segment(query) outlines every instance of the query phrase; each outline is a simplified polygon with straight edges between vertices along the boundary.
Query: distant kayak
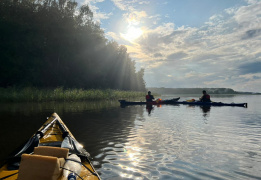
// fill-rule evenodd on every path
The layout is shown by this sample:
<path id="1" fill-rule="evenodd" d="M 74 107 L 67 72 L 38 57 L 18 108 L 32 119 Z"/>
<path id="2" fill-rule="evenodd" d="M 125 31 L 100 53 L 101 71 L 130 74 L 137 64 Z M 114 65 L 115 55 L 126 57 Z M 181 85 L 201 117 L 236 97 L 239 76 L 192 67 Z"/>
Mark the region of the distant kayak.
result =
<path id="1" fill-rule="evenodd" d="M 141 102 L 137 101 L 133 101 L 119 100 L 120 104 L 123 105 L 147 105 L 145 104 L 149 105 L 153 105 L 166 104 L 173 104 L 173 103 L 178 101 L 181 98 L 179 97 L 177 98 L 176 98 L 165 100 L 158 99 L 155 101 L 149 102 L 139 101 Z"/>
<path id="2" fill-rule="evenodd" d="M 175 105 L 179 104 L 190 105 L 209 106 L 232 106 L 247 107 L 247 103 L 232 103 L 214 102 L 209 102 L 191 101 L 177 101 L 181 98 L 174 98 L 174 99 L 158 101 L 148 102 L 140 102 L 134 101 L 134 102 L 123 100 L 119 100 L 121 106 L 136 105 L 140 105 L 149 104 L 153 105 L 164 104 L 171 104 Z"/>
<path id="3" fill-rule="evenodd" d="M 198 101 L 192 102 L 185 101 L 181 101 L 179 102 L 175 102 L 175 104 L 181 104 L 192 105 L 207 106 L 234 106 L 247 107 L 247 103 L 231 103 L 215 102 L 202 102 Z"/>

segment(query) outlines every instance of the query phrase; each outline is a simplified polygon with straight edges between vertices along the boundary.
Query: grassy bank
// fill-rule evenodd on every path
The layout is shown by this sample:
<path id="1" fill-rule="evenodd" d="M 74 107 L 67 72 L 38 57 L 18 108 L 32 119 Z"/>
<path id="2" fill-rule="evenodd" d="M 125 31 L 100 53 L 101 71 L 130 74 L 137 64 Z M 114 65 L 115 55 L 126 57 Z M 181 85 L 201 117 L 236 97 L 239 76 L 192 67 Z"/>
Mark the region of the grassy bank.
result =
<path id="1" fill-rule="evenodd" d="M 65 89 L 61 87 L 54 89 L 49 89 L 27 88 L 20 89 L 16 88 L 0 88 L 0 102 L 33 102 L 56 101 L 73 101 L 96 100 L 110 100 L 123 99 L 137 97 L 144 97 L 145 93 L 146 92 L 124 91 L 107 89 L 107 90 L 92 89 L 88 90 L 80 89 Z"/>

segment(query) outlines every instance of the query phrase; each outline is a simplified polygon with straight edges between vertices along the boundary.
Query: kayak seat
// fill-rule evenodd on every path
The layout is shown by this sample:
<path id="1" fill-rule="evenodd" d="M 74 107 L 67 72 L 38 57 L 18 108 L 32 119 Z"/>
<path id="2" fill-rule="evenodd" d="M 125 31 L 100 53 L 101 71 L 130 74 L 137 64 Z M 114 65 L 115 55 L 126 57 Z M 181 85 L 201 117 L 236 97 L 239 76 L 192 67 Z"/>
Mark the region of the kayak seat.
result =
<path id="1" fill-rule="evenodd" d="M 57 180 L 61 174 L 62 170 L 60 167 L 64 167 L 63 166 L 65 162 L 64 158 L 50 157 L 52 156 L 35 155 L 23 154 L 22 157 L 19 169 L 18 178 L 18 180 Z"/>
<path id="2" fill-rule="evenodd" d="M 38 146 L 40 147 L 35 147 L 34 149 L 34 153 L 35 155 L 52 156 L 54 157 L 67 159 L 68 157 L 69 149 L 65 148 L 56 147 L 44 146 Z"/>

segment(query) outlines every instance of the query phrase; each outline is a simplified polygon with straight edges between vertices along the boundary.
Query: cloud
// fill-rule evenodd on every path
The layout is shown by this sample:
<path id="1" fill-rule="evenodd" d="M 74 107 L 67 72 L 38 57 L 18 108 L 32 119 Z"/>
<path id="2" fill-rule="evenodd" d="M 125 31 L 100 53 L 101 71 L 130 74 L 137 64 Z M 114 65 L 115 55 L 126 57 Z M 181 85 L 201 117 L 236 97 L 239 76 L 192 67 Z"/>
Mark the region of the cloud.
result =
<path id="1" fill-rule="evenodd" d="M 203 82 L 204 85 L 209 85 L 207 86 L 211 85 L 209 86 L 214 87 L 216 85 L 224 84 L 225 81 L 221 79 L 218 80 L 206 81 Z"/>
<path id="2" fill-rule="evenodd" d="M 186 79 L 187 78 L 202 78 L 207 77 L 214 74 L 212 73 L 199 73 L 195 71 L 192 71 L 185 74 Z"/>
<path id="3" fill-rule="evenodd" d="M 92 3 L 103 2 L 105 0 L 85 0 L 84 3 L 84 4 L 88 3 L 88 4 Z"/>
<path id="4" fill-rule="evenodd" d="M 112 16 L 113 15 L 112 11 L 111 13 L 106 13 L 98 12 L 100 13 L 95 12 L 95 20 L 99 22 L 101 22 L 101 19 L 109 19 L 111 15 Z"/>
<path id="5" fill-rule="evenodd" d="M 89 7 L 93 13 L 93 17 L 94 21 L 101 23 L 101 20 L 106 19 L 110 19 L 108 18 L 114 14 L 111 11 L 110 13 L 100 12 L 98 6 L 95 4 L 104 2 L 104 0 L 85 0 L 84 3 L 84 4 L 88 4 Z"/>
<path id="6" fill-rule="evenodd" d="M 119 41 L 120 39 L 119 35 L 113 32 L 107 32 L 106 35 L 109 39 L 113 39 L 114 40 Z"/>
<path id="7" fill-rule="evenodd" d="M 160 53 L 160 49 L 166 49 L 161 46 L 165 46 L 163 45 L 170 43 L 173 41 L 171 36 L 170 35 L 174 30 L 174 24 L 172 23 L 168 23 L 161 26 L 156 27 L 155 29 L 151 29 L 145 30 L 144 34 L 137 42 L 145 53 L 150 53 L 155 54 L 155 52 L 158 53 Z"/>
<path id="8" fill-rule="evenodd" d="M 130 1 L 123 0 L 125 1 L 121 0 L 112 0 L 112 1 L 115 5 L 117 7 L 121 10 L 127 10 L 127 9 L 129 2 Z M 132 7 L 128 7 L 131 8 L 132 10 Z"/>
<path id="9" fill-rule="evenodd" d="M 167 56 L 167 59 L 170 60 L 182 60 L 185 56 L 186 58 L 187 54 L 183 52 L 178 52 L 171 54 Z"/>
<path id="10" fill-rule="evenodd" d="M 243 37 L 242 38 L 244 41 L 246 39 L 250 39 L 258 36 L 261 35 L 261 29 L 254 29 L 246 31 Z"/>
<path id="11" fill-rule="evenodd" d="M 139 4 L 146 4 L 147 5 L 151 3 L 150 1 L 139 1 Z"/>
<path id="12" fill-rule="evenodd" d="M 154 57 L 161 57 L 164 56 L 160 53 L 156 53 L 155 52 Z"/>
<path id="13" fill-rule="evenodd" d="M 135 4 L 143 5 L 147 5 L 151 3 L 150 1 L 146 1 L 134 0 L 111 0 L 117 8 L 123 11 L 133 11 L 136 9 L 134 8 Z"/>
<path id="14" fill-rule="evenodd" d="M 131 57 L 135 60 L 139 67 L 145 67 L 145 79 L 148 86 L 181 87 L 230 87 L 236 90 L 255 89 L 261 89 L 261 78 L 260 74 L 261 67 L 260 63 L 261 59 L 261 1 L 250 0 L 246 1 L 249 4 L 228 8 L 218 14 L 213 15 L 200 27 L 194 28 L 187 26 L 182 26 L 178 27 L 173 19 L 167 18 L 160 14 L 150 14 L 149 11 L 141 11 L 138 7 L 151 4 L 151 1 L 125 0 L 112 0 L 115 6 L 122 12 L 124 20 L 131 25 L 142 27 L 144 34 L 132 44 L 125 44 Z M 103 0 L 88 0 L 94 12 L 94 16 L 98 21 L 110 17 L 114 14 L 102 12 L 94 5 L 103 2 Z M 121 32 L 107 32 L 106 36 L 114 39 L 120 42 L 124 42 L 119 35 Z"/>
<path id="15" fill-rule="evenodd" d="M 261 73 L 261 61 L 257 62 L 251 62 L 243 64 L 239 66 L 240 72 L 240 74 L 248 74 Z"/>
<path id="16" fill-rule="evenodd" d="M 154 29 L 153 29 L 149 31 L 148 32 L 152 34 L 157 34 L 161 37 L 169 35 L 172 33 L 173 33 L 175 25 L 174 23 L 165 23 L 161 26 L 159 26 Z"/>
<path id="17" fill-rule="evenodd" d="M 260 80 L 261 78 L 261 73 L 258 73 L 254 74 L 247 74 L 241 75 L 238 77 L 243 78 L 247 80 Z"/>
<path id="18" fill-rule="evenodd" d="M 123 16 L 128 23 L 128 24 L 132 26 L 135 25 L 139 25 L 143 18 L 147 17 L 147 13 L 144 11 L 130 11 L 132 12 L 128 12 L 123 15 Z"/>

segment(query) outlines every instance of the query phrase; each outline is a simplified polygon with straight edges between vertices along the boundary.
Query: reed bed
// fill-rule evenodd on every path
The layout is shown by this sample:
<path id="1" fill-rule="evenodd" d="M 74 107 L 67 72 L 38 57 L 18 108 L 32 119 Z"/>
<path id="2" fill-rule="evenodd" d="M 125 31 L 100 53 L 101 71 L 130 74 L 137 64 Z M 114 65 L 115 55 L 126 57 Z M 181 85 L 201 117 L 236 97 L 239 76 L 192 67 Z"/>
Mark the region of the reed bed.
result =
<path id="1" fill-rule="evenodd" d="M 60 87 L 53 89 L 41 89 L 29 87 L 25 88 L 0 88 L 0 102 L 35 102 L 58 101 L 73 101 L 96 100 L 110 100 L 123 99 L 139 97 L 144 97 L 146 93 L 146 92 L 129 91 L 125 91 L 108 89 L 104 90 L 96 89 L 91 89 L 87 90 L 83 89 L 66 89 L 62 87 Z"/>

